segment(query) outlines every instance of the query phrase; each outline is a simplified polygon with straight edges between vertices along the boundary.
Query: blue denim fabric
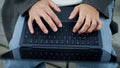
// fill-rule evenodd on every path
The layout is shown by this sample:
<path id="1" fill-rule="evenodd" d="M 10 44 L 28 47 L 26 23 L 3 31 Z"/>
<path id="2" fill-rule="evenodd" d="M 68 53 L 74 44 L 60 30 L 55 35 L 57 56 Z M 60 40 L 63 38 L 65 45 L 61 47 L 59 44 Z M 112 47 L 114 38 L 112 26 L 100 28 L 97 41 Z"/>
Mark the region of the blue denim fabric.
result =
<path id="1" fill-rule="evenodd" d="M 4 67 L 7 68 L 33 68 L 39 64 L 43 62 L 40 61 L 34 61 L 30 60 L 32 61 L 24 60 L 25 61 L 21 60 L 5 60 L 4 63 Z M 19 16 L 16 24 L 15 27 L 14 33 L 12 38 L 9 44 L 10 50 L 14 49 L 18 47 L 19 47 L 19 43 L 22 30 L 24 21 L 24 18 L 20 16 Z M 40 68 L 43 68 L 45 66 L 43 63 Z"/>
<path id="2" fill-rule="evenodd" d="M 101 19 L 103 22 L 103 26 L 101 30 L 102 39 L 103 43 L 103 47 L 102 49 L 107 51 L 108 52 L 113 54 L 114 56 L 115 54 L 115 53 L 112 47 L 112 35 L 111 31 L 109 27 L 111 21 L 112 15 L 112 10 L 114 2 L 113 3 L 109 5 L 109 15 L 110 15 L 109 19 L 104 19 L 106 18 L 101 17 Z M 15 60 L 7 60 L 3 62 L 5 63 L 4 64 L 5 68 L 33 68 L 37 65 L 43 62 L 40 61 L 24 61 L 26 60 L 22 61 L 24 60 L 19 61 Z M 13 36 L 10 42 L 9 47 L 10 45 L 10 50 L 14 49 L 18 47 L 19 47 L 19 43 L 22 30 L 24 21 L 24 17 L 19 16 L 19 17 L 16 24 Z M 78 68 L 82 68 L 80 67 L 85 68 L 91 68 L 89 67 L 94 68 L 116 68 L 117 65 L 115 64 L 108 64 L 106 67 L 105 64 L 101 64 L 97 63 L 92 65 L 93 64 L 85 63 L 76 63 Z M 104 52 L 101 59 L 101 61 L 105 59 L 109 61 L 110 59 L 110 57 L 109 56 L 105 56 Z M 44 68 L 44 64 L 42 64 L 40 68 Z"/>
<path id="3" fill-rule="evenodd" d="M 103 43 L 103 48 L 101 48 L 109 53 L 114 54 L 112 55 L 116 55 L 116 54 L 113 48 L 112 47 L 112 34 L 109 26 L 112 18 L 113 10 L 112 12 L 114 5 L 114 0 L 109 6 L 108 8 L 109 12 L 109 19 L 104 19 L 106 18 L 101 17 L 101 19 L 103 22 L 103 26 L 101 30 L 102 39 Z M 116 63 L 92 63 L 89 62 L 85 63 L 75 63 L 77 64 L 77 68 L 117 68 L 118 64 Z M 103 53 L 101 60 L 101 61 L 106 59 L 106 62 L 108 60 L 109 61 L 111 57 L 107 56 Z"/>

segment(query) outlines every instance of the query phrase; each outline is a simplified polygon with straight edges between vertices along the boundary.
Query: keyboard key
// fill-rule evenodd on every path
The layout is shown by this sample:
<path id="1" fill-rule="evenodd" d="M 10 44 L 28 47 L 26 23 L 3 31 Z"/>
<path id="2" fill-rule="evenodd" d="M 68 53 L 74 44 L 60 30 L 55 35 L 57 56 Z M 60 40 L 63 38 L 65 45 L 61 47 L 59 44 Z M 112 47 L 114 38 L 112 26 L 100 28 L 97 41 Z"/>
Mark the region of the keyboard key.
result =
<path id="1" fill-rule="evenodd" d="M 69 23 L 64 22 L 66 23 L 62 24 L 65 25 L 57 31 L 59 32 L 53 32 L 50 27 L 48 27 L 49 33 L 48 35 L 47 33 L 47 35 L 42 32 L 39 28 L 38 25 L 34 24 L 35 33 L 34 34 L 30 34 L 28 27 L 28 26 L 25 27 L 25 31 L 23 39 L 24 43 L 35 44 L 40 44 L 53 45 L 57 46 L 58 45 L 64 46 L 65 45 L 69 46 L 76 45 L 90 45 L 94 46 L 99 45 L 98 42 L 99 44 L 98 40 L 99 40 L 98 36 L 98 32 L 97 31 L 92 33 L 84 34 L 80 34 L 80 35 L 76 33 L 74 33 L 72 32 L 73 26 L 70 26 L 74 23 L 73 22 Z"/>

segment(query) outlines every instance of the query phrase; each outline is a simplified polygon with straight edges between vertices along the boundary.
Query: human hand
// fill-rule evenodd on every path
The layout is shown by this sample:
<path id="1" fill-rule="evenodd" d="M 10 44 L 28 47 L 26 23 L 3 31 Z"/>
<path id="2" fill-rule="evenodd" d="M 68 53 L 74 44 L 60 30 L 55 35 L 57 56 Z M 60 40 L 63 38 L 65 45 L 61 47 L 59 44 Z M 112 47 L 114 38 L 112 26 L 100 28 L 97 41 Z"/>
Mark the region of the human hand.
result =
<path id="1" fill-rule="evenodd" d="M 74 34 L 76 32 L 78 32 L 79 34 L 84 33 L 89 33 L 95 30 L 100 30 L 102 27 L 102 22 L 99 17 L 99 13 L 93 6 L 86 4 L 81 4 L 77 6 L 76 6 L 72 12 L 69 18 L 69 19 L 73 19 L 78 13 L 79 15 L 79 17 L 77 22 L 73 29 Z"/>
<path id="2" fill-rule="evenodd" d="M 29 10 L 28 12 L 29 14 L 28 25 L 29 29 L 32 34 L 34 33 L 33 24 L 34 19 L 42 31 L 46 34 L 48 34 L 48 31 L 46 27 L 43 23 L 40 17 L 42 17 L 52 29 L 55 33 L 58 29 L 57 26 L 62 27 L 62 23 L 61 22 L 54 12 L 53 12 L 51 8 L 52 8 L 57 11 L 60 12 L 61 11 L 59 7 L 54 3 L 53 4 L 52 0 L 41 0 L 39 1 L 32 6 Z"/>

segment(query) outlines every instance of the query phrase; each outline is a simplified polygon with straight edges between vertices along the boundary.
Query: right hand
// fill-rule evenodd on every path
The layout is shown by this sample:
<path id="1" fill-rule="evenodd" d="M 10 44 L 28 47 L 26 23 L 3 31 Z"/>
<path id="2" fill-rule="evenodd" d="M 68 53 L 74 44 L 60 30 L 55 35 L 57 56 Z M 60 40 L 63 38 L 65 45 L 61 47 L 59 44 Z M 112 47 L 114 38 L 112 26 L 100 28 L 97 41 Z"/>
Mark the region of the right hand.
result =
<path id="1" fill-rule="evenodd" d="M 29 10 L 28 12 L 29 14 L 28 25 L 29 29 L 32 34 L 34 33 L 33 24 L 34 19 L 42 31 L 46 34 L 48 34 L 48 31 L 46 27 L 43 23 L 40 17 L 42 17 L 48 24 L 52 29 L 55 33 L 58 29 L 57 26 L 62 27 L 62 23 L 61 22 L 54 12 L 53 12 L 51 8 L 52 8 L 57 11 L 60 12 L 61 11 L 59 7 L 57 6 L 59 5 L 57 5 L 50 0 L 41 0 L 39 1 L 32 6 Z"/>

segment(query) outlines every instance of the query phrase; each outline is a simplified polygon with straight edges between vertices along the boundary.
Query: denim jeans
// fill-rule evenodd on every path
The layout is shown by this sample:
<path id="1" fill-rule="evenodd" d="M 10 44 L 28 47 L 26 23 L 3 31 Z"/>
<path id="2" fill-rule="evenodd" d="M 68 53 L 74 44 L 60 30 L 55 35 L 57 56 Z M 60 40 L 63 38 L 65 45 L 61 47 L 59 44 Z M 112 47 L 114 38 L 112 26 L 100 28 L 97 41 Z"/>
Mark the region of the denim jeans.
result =
<path id="1" fill-rule="evenodd" d="M 108 8 L 109 12 L 109 17 L 110 15 L 109 19 L 105 19 L 104 17 L 101 17 L 101 19 L 103 22 L 103 26 L 101 30 L 100 29 L 102 37 L 103 47 L 102 49 L 108 52 L 109 53 L 113 54 L 114 56 L 115 54 L 115 52 L 112 47 L 112 34 L 109 26 L 112 18 L 112 13 L 113 13 L 112 11 L 114 3 L 113 1 L 109 6 Z M 10 50 L 14 49 L 18 47 L 20 47 L 19 44 L 20 39 L 23 26 L 24 20 L 25 18 L 20 16 L 19 17 L 15 26 L 15 28 L 13 36 L 9 44 Z M 39 64 L 43 62 L 41 61 L 28 61 L 26 60 L 22 61 L 24 60 L 19 61 L 15 60 L 7 60 L 5 61 L 4 62 L 5 68 L 33 68 Z M 96 67 L 103 68 L 116 68 L 117 65 L 115 64 L 110 64 L 106 66 L 104 65 L 106 64 L 101 64 L 97 63 L 92 65 L 88 63 L 76 63 L 77 67 L 79 68 L 83 67 L 81 68 L 91 68 L 89 67 L 94 68 L 98 68 Z M 109 61 L 110 59 L 110 57 L 105 55 L 104 52 L 101 59 L 101 61 L 106 59 L 107 60 Z M 45 64 L 40 64 L 42 65 L 37 68 L 45 68 L 44 65 Z"/>
<path id="2" fill-rule="evenodd" d="M 112 12 L 114 5 L 114 1 L 109 5 L 108 9 L 109 13 L 109 19 L 106 19 L 102 17 L 101 16 L 101 20 L 103 21 L 103 26 L 101 30 L 102 40 L 103 44 L 103 48 L 101 48 L 109 53 L 114 54 L 112 55 L 116 55 L 116 54 L 113 48 L 112 47 L 112 34 L 109 26 L 112 18 L 113 10 Z M 75 63 L 77 64 L 77 68 L 117 68 L 117 63 L 108 63 L 110 64 L 106 63 L 94 63 L 86 62 L 88 63 L 83 63 L 79 62 L 81 63 Z M 106 54 L 103 54 L 101 60 L 101 61 L 106 59 L 107 60 L 111 59 L 109 58 L 111 57 L 104 55 Z"/>

